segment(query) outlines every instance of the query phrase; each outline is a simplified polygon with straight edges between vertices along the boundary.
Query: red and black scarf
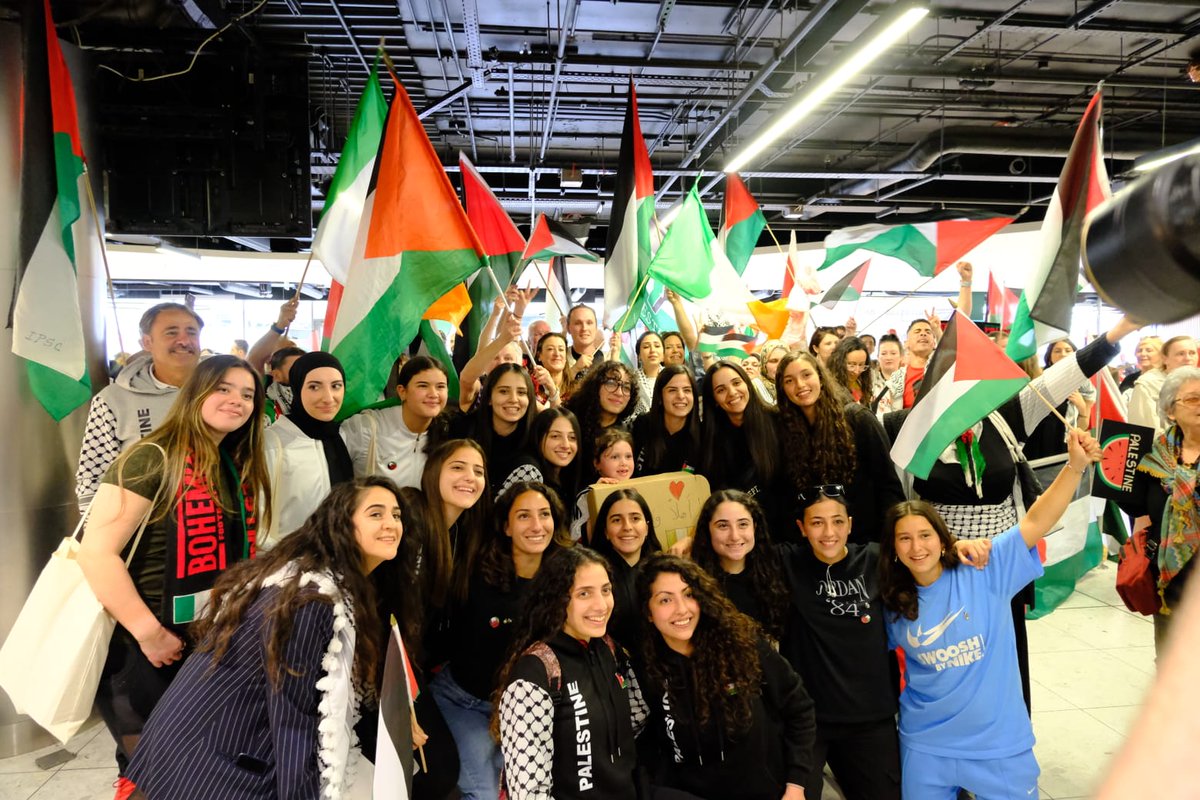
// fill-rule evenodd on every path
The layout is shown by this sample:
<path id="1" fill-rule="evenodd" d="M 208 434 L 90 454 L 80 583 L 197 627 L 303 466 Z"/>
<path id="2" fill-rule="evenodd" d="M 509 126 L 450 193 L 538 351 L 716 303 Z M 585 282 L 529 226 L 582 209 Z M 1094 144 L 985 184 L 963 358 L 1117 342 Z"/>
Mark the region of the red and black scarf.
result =
<path id="1" fill-rule="evenodd" d="M 217 495 L 202 476 L 194 472 L 192 454 L 187 457 L 181 487 L 176 499 L 176 516 L 175 535 L 166 537 L 166 550 L 162 618 L 169 625 L 183 626 L 199 617 L 207 603 L 209 593 L 217 577 L 229 566 L 238 561 L 254 557 L 256 537 L 255 494 L 237 481 L 238 471 L 230 456 L 221 450 L 222 468 L 237 490 L 237 512 L 234 526 L 227 525 L 226 513 L 220 506 Z"/>

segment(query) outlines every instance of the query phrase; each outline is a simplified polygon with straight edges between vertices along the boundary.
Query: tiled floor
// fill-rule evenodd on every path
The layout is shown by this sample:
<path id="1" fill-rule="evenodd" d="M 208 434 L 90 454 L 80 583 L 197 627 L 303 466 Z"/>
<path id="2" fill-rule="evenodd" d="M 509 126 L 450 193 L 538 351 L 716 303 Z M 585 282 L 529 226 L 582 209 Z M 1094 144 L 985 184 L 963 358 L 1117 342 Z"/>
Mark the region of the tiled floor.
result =
<path id="1" fill-rule="evenodd" d="M 1114 590 L 1115 567 L 1105 564 L 1085 577 L 1072 597 L 1050 616 L 1028 624 L 1033 682 L 1033 722 L 1038 742 L 1035 750 L 1042 769 L 1041 798 L 1051 800 L 1089 797 L 1131 725 L 1141 700 L 1152 680 L 1155 672 L 1151 622 L 1124 609 Z M 112 740 L 98 723 L 84 730 L 66 746 L 77 757 L 55 768 L 40 771 L 35 760 L 59 749 L 53 747 L 0 762 L 0 800 L 110 800 L 115 772 Z M 825 799 L 838 797 L 832 790 L 826 790 Z"/>

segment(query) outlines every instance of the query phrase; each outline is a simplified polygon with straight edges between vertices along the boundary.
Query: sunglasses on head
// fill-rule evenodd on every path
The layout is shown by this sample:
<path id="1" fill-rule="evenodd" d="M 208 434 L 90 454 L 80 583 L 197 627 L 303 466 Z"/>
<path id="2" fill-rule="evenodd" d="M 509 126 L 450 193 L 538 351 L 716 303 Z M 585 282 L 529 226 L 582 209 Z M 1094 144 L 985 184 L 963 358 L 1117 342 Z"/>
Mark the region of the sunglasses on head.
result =
<path id="1" fill-rule="evenodd" d="M 841 484 L 824 484 L 810 487 L 799 492 L 798 496 L 801 502 L 806 505 L 817 502 L 821 497 L 830 498 L 845 498 L 845 487 Z"/>

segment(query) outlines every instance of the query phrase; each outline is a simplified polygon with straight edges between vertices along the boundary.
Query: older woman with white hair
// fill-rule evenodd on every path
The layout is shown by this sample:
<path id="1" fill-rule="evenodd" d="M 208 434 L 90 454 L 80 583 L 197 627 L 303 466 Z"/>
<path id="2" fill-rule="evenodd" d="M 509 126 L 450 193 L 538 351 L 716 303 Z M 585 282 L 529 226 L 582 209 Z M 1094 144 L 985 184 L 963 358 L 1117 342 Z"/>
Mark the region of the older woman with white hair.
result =
<path id="1" fill-rule="evenodd" d="M 1148 515 L 1150 519 L 1148 544 L 1162 605 L 1154 617 L 1156 651 L 1162 653 L 1172 612 L 1177 606 L 1195 566 L 1195 555 L 1200 549 L 1200 500 L 1198 496 L 1197 470 L 1200 463 L 1200 367 L 1184 366 L 1171 371 L 1165 378 L 1158 399 L 1158 410 L 1168 424 L 1165 431 L 1157 435 L 1151 449 L 1138 467 L 1131 498 L 1119 502 L 1121 509 L 1134 516 Z"/>

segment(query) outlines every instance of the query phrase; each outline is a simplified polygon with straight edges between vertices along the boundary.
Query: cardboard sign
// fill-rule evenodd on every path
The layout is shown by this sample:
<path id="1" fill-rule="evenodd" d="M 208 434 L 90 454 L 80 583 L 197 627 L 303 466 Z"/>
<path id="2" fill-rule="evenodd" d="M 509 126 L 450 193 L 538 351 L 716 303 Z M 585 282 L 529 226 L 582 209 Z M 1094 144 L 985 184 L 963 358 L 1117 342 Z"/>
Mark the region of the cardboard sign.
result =
<path id="1" fill-rule="evenodd" d="M 1155 429 L 1106 419 L 1102 424 L 1099 440 L 1102 452 L 1100 462 L 1096 464 L 1095 479 L 1092 486 L 1092 496 L 1119 501 L 1130 496 L 1137 467 L 1141 460 L 1152 448 Z"/>
<path id="2" fill-rule="evenodd" d="M 596 517 L 606 497 L 617 489 L 636 489 L 643 497 L 649 506 L 653 520 L 655 532 L 663 548 L 667 549 L 677 541 L 692 535 L 702 506 L 711 493 L 708 481 L 702 476 L 686 472 L 674 472 L 632 479 L 614 484 L 595 484 L 590 487 L 588 494 L 589 531 L 596 532 L 601 529 Z"/>

